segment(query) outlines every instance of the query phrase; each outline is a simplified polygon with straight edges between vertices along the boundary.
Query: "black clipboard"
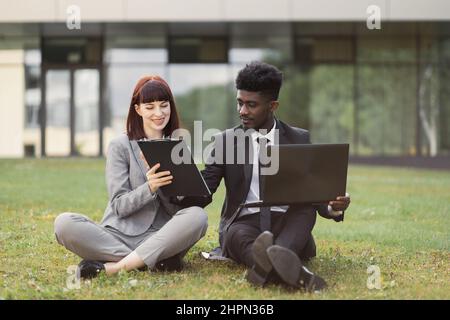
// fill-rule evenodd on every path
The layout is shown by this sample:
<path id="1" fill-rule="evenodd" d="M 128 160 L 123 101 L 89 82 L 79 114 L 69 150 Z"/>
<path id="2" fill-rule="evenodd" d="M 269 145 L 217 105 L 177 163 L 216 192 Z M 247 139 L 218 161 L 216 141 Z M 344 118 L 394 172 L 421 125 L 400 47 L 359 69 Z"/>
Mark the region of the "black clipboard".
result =
<path id="1" fill-rule="evenodd" d="M 160 188 L 164 195 L 169 196 L 209 196 L 211 193 L 202 176 L 192 158 L 192 156 L 184 140 L 174 139 L 158 139 L 154 140 L 141 140 L 137 141 L 140 148 L 149 166 L 152 167 L 160 162 L 160 167 L 157 172 L 169 170 L 173 178 L 172 183 Z M 174 152 L 176 163 L 172 162 L 172 150 Z"/>

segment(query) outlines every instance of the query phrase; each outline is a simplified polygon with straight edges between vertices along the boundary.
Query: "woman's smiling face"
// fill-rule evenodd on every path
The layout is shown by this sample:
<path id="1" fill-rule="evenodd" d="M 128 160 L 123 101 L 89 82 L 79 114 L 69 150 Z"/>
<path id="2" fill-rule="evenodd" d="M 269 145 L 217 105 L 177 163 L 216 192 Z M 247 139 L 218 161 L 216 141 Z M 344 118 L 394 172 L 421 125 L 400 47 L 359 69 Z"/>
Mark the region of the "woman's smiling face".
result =
<path id="1" fill-rule="evenodd" d="M 143 119 L 143 126 L 153 131 L 161 131 L 165 128 L 168 123 L 170 119 L 171 110 L 169 101 L 155 101 L 147 103 L 143 103 L 139 105 L 135 105 L 136 111 Z"/>

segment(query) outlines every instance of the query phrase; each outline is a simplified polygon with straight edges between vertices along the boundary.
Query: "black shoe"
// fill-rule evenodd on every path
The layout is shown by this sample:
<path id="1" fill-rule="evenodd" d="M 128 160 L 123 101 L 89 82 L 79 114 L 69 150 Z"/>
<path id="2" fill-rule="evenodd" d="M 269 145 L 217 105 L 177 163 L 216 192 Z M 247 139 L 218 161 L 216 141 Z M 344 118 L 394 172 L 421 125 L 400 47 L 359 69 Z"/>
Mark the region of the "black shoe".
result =
<path id="1" fill-rule="evenodd" d="M 155 269 L 158 271 L 170 272 L 175 271 L 180 271 L 184 268 L 184 264 L 183 259 L 178 255 L 176 255 L 160 261 L 155 265 Z"/>
<path id="2" fill-rule="evenodd" d="M 269 278 L 269 274 L 270 274 L 273 268 L 270 260 L 267 254 L 267 250 L 273 243 L 273 234 L 268 231 L 263 231 L 255 240 L 252 247 L 252 251 L 254 262 L 254 266 L 248 270 L 246 277 L 247 280 L 254 285 L 258 286 L 262 286 L 266 284 Z"/>
<path id="3" fill-rule="evenodd" d="M 284 282 L 289 285 L 295 288 L 303 288 L 310 292 L 319 291 L 325 289 L 327 285 L 324 279 L 308 270 L 302 263 L 299 257 L 291 250 L 277 245 L 273 245 L 266 250 L 273 267 Z"/>
<path id="4" fill-rule="evenodd" d="M 145 265 L 139 268 L 136 269 L 141 272 L 148 271 L 149 269 L 147 265 Z"/>
<path id="5" fill-rule="evenodd" d="M 80 278 L 86 279 L 90 279 L 96 277 L 103 270 L 105 270 L 105 267 L 103 263 L 99 261 L 89 260 L 83 260 L 79 263 L 78 267 L 77 272 Z"/>

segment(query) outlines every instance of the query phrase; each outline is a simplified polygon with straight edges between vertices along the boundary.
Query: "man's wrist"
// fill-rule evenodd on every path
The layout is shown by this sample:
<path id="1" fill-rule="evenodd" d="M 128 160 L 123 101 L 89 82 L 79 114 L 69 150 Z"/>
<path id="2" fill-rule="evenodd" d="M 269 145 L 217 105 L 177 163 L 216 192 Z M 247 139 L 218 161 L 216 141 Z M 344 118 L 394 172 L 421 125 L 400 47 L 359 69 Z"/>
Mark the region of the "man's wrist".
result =
<path id="1" fill-rule="evenodd" d="M 330 205 L 328 205 L 328 212 L 330 216 L 334 218 L 337 217 L 341 216 L 343 213 L 343 211 L 337 211 L 333 210 L 332 206 Z"/>

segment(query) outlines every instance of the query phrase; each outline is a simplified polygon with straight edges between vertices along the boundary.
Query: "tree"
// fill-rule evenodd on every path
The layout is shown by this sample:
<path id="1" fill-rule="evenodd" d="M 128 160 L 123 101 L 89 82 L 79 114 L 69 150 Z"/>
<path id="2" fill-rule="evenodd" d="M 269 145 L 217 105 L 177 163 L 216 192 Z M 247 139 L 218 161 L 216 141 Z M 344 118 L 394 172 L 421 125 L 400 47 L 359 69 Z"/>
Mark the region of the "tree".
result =
<path id="1" fill-rule="evenodd" d="M 420 122 L 429 146 L 429 155 L 433 157 L 437 155 L 438 151 L 438 116 L 439 118 L 438 92 L 434 88 L 437 77 L 433 77 L 434 67 L 430 62 L 425 68 L 422 76 L 419 82 L 419 110 Z"/>

